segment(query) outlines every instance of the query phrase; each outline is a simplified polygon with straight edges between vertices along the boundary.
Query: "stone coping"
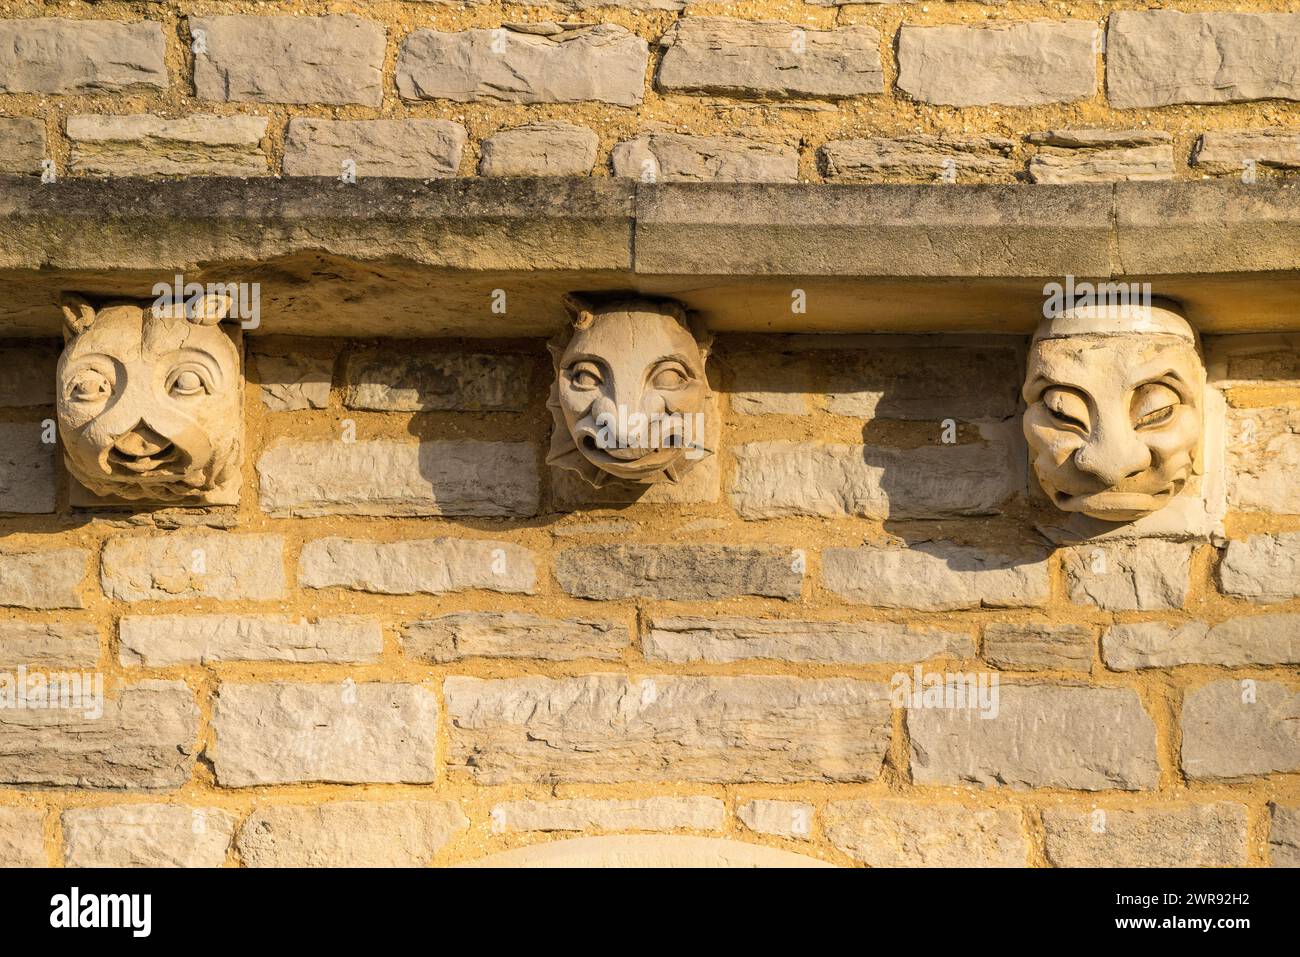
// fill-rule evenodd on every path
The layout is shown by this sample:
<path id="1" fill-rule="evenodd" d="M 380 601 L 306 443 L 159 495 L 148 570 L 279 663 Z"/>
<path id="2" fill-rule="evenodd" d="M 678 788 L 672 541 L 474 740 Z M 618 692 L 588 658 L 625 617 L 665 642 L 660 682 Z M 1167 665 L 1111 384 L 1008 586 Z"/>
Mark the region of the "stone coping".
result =
<path id="1" fill-rule="evenodd" d="M 1156 294 L 1178 299 L 1203 332 L 1300 329 L 1300 315 L 1292 307 L 1300 288 L 1300 183 L 1212 181 L 1059 185 L 650 184 L 611 178 L 416 180 L 366 178 L 351 186 L 328 179 L 69 179 L 46 185 L 31 177 L 0 177 L 0 337 L 53 336 L 60 326 L 53 300 L 62 289 L 98 296 L 147 296 L 154 283 L 182 272 L 187 281 L 259 282 L 265 322 L 249 334 L 535 337 L 556 332 L 566 320 L 559 295 L 567 291 L 631 290 L 677 296 L 721 331 L 843 332 L 914 331 L 1028 332 L 1037 316 L 1045 283 L 1063 278 L 1151 280 Z M 805 290 L 808 311 L 795 314 L 790 306 L 794 288 Z M 495 289 L 506 291 L 506 313 L 491 310 Z"/>

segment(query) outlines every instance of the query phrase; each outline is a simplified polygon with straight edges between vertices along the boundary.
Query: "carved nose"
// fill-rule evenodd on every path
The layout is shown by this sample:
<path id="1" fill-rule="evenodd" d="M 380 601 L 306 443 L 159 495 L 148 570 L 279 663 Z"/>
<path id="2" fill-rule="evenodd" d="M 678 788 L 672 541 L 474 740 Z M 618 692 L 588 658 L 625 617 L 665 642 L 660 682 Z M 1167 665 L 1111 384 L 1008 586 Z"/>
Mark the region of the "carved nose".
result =
<path id="1" fill-rule="evenodd" d="M 1108 440 L 1102 440 L 1088 444 L 1076 453 L 1075 462 L 1080 470 L 1094 476 L 1107 486 L 1113 486 L 1126 479 L 1135 477 L 1149 468 L 1152 460 L 1149 448 L 1130 431 L 1126 430 Z"/>

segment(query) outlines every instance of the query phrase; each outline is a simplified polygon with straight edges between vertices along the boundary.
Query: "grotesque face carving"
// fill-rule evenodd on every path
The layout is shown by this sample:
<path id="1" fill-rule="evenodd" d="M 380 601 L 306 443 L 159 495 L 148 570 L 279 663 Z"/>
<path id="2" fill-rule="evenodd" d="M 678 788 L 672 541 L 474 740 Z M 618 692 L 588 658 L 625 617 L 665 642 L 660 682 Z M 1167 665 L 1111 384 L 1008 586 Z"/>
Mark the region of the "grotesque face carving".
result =
<path id="1" fill-rule="evenodd" d="M 220 500 L 214 493 L 229 482 L 237 486 L 242 437 L 240 357 L 234 341 L 218 324 L 230 306 L 228 297 L 208 297 L 190 305 L 188 317 L 185 304 L 166 311 L 134 305 L 116 305 L 97 310 L 81 298 L 69 297 L 63 304 L 66 346 L 58 364 L 56 399 L 59 431 L 69 472 L 91 493 L 114 498 L 197 504 Z"/>
<path id="2" fill-rule="evenodd" d="M 1059 509 L 1113 522 L 1129 522 L 1165 507 L 1200 468 L 1199 454 L 1206 375 L 1194 330 L 1172 309 L 1157 306 L 1124 308 L 1117 317 L 1113 305 L 1075 309 L 1042 323 L 1032 342 L 1023 396 L 1027 405 L 1023 425 L 1039 483 Z"/>
<path id="3" fill-rule="evenodd" d="M 711 394 L 705 372 L 707 348 L 692 332 L 680 306 L 633 299 L 592 308 L 572 299 L 573 329 L 566 342 L 550 345 L 557 370 L 549 404 L 555 419 L 549 463 L 576 471 L 598 488 L 612 478 L 643 484 L 677 481 L 695 461 L 712 452 L 706 440 L 706 413 Z"/>

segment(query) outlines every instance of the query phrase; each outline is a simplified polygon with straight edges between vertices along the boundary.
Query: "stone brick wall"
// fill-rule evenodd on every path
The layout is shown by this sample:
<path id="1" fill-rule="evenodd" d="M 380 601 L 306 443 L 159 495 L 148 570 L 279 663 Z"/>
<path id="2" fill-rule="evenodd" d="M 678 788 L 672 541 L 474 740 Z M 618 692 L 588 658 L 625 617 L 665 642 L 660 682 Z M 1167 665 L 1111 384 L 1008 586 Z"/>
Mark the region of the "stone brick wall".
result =
<path id="1" fill-rule="evenodd" d="M 106 676 L 105 714 L 0 710 L 0 862 L 23 864 L 449 864 L 563 836 L 646 832 L 732 837 L 846 865 L 1293 865 L 1300 861 L 1300 501 L 1300 348 L 1293 337 L 1239 335 L 1206 340 L 1212 387 L 1225 397 L 1224 534 L 1050 545 L 1053 514 L 1027 474 L 1017 399 L 1026 341 L 1015 336 L 719 336 L 710 362 L 722 418 L 721 447 L 676 487 L 656 487 L 634 504 L 617 486 L 595 491 L 545 466 L 551 362 L 539 342 L 289 340 L 251 337 L 245 342 L 247 450 L 240 506 L 107 512 L 73 508 L 54 448 L 39 439 L 50 416 L 53 345 L 10 342 L 0 355 L 0 446 L 0 669 L 89 670 Z M 928 672 L 997 674 L 1000 693 L 996 718 L 890 698 L 895 675 Z"/>

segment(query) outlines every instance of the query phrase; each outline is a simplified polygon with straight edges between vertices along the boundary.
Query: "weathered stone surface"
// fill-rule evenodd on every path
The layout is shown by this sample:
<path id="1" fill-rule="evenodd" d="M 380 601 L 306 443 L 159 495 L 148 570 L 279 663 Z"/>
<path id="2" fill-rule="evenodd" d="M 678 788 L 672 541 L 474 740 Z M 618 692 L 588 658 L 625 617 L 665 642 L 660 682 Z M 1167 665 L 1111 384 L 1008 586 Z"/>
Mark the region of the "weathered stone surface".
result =
<path id="1" fill-rule="evenodd" d="M 1242 680 L 1224 679 L 1209 683 L 1184 694 L 1182 711 L 1182 767 L 1188 778 L 1234 778 L 1300 770 L 1300 693 L 1283 684 L 1261 680 Z"/>
<path id="2" fill-rule="evenodd" d="M 288 355 L 256 354 L 255 362 L 263 405 L 271 411 L 280 412 L 325 408 L 328 404 L 333 374 L 333 362 L 331 358 L 296 354 Z"/>
<path id="3" fill-rule="evenodd" d="M 642 868 L 824 868 L 834 866 L 809 856 L 737 840 L 683 835 L 655 835 L 643 834 L 576 838 L 539 843 L 493 854 L 475 860 L 463 866 L 478 868 Z"/>
<path id="4" fill-rule="evenodd" d="M 730 496 L 734 508 L 743 518 L 751 520 L 793 516 L 895 518 L 933 518 L 997 513 L 1000 506 L 1024 486 L 1023 478 L 1012 465 L 1012 453 L 1005 443 L 924 446 L 911 449 L 895 449 L 871 446 L 772 441 L 745 444 L 735 448 L 736 470 Z"/>
<path id="5" fill-rule="evenodd" d="M 0 23 L 0 93 L 87 94 L 114 93 L 144 94 L 167 88 L 168 79 L 164 61 L 165 41 L 161 24 L 148 20 L 130 23 L 96 20 L 40 19 L 9 19 Z"/>
<path id="6" fill-rule="evenodd" d="M 1300 663 L 1300 614 L 1278 614 L 1231 618 L 1212 627 L 1200 621 L 1170 623 L 1152 622 L 1112 625 L 1103 635 L 1103 657 L 1108 667 L 1115 670 L 1174 667 L 1189 664 L 1203 664 L 1233 667 L 1257 664 L 1263 665 Z"/>
<path id="7" fill-rule="evenodd" d="M 614 175 L 650 181 L 675 182 L 796 182 L 798 178 L 798 151 L 786 146 L 759 142 L 741 137 L 695 136 L 670 133 L 646 133 L 616 145 L 610 154 Z"/>
<path id="8" fill-rule="evenodd" d="M 195 54 L 194 79 L 198 99 L 228 102 L 358 104 L 377 108 L 382 102 L 382 74 L 385 46 L 385 28 L 380 24 L 349 15 L 307 16 L 189 16 L 190 33 L 203 32 L 205 51 Z"/>
<path id="9" fill-rule="evenodd" d="M 539 495 L 535 448 L 530 444 L 518 442 L 434 441 L 418 443 L 382 440 L 306 442 L 282 438 L 269 447 L 257 461 L 261 510 L 273 516 L 374 515 L 530 516 L 537 512 Z"/>
<path id="10" fill-rule="evenodd" d="M 861 139 L 830 141 L 821 148 L 827 180 L 853 182 L 930 181 L 947 177 L 950 182 L 961 182 L 1011 178 L 1015 170 L 1011 155 L 1015 145 L 1013 140 L 996 137 L 953 137 L 920 134 L 901 138 L 872 137 Z"/>
<path id="11" fill-rule="evenodd" d="M 183 682 L 152 680 L 125 686 L 112 698 L 106 693 L 102 716 L 94 717 L 93 702 L 81 702 L 88 707 L 75 709 L 0 709 L 0 783 L 11 786 L 39 786 L 93 789 L 175 789 L 189 780 L 194 761 L 194 748 L 200 717 L 193 693 Z"/>
<path id="12" fill-rule="evenodd" d="M 472 589 L 532 593 L 537 583 L 534 554 L 519 546 L 501 541 L 440 538 L 386 543 L 334 538 L 312 541 L 303 546 L 299 568 L 299 585 L 308 588 L 340 587 L 381 594 L 435 594 Z"/>
<path id="13" fill-rule="evenodd" d="M 160 804 L 133 804 L 120 806 L 66 809 L 62 814 L 64 865 L 70 867 L 186 867 L 213 868 L 223 866 L 235 828 L 235 817 L 222 809 Z"/>
<path id="14" fill-rule="evenodd" d="M 426 688 L 410 684 L 350 681 L 341 683 L 282 682 L 249 684 L 225 682 L 216 696 L 213 721 L 216 742 L 208 752 L 219 784 L 224 787 L 313 782 L 340 783 L 429 783 L 436 777 L 437 698 Z"/>
<path id="15" fill-rule="evenodd" d="M 1106 53 L 1107 93 L 1111 106 L 1121 109 L 1160 106 L 1178 103 L 1229 103 L 1271 98 L 1300 100 L 1300 77 L 1293 68 L 1300 57 L 1300 14 L 1185 13 L 1169 10 L 1119 11 L 1110 15 Z"/>
<path id="16" fill-rule="evenodd" d="M 119 623 L 120 659 L 123 664 L 159 667 L 181 664 L 206 664 L 219 661 L 367 662 L 377 660 L 384 644 L 379 620 L 354 615 L 319 619 L 313 622 L 288 616 L 240 616 L 220 614 L 216 615 L 124 616 Z"/>
<path id="17" fill-rule="evenodd" d="M 48 343 L 11 345 L 0 348 L 0 361 L 7 372 L 0 380 L 0 408 L 54 405 L 55 371 L 59 351 Z"/>
<path id="18" fill-rule="evenodd" d="M 726 782 L 867 781 L 877 778 L 890 735 L 890 708 L 886 690 L 880 685 L 845 679 L 818 680 L 780 677 L 699 677 L 655 676 L 635 681 L 615 675 L 592 675 L 574 678 L 529 677 L 495 680 L 453 677 L 444 682 L 444 697 L 451 726 L 449 767 L 483 785 L 544 781 L 603 782 L 673 780 Z"/>
<path id="19" fill-rule="evenodd" d="M 21 664 L 29 667 L 85 669 L 95 667 L 99 658 L 99 631 L 93 624 L 72 622 L 46 622 L 32 623 L 8 621 L 0 623 L 0 670 L 12 670 Z"/>
<path id="20" fill-rule="evenodd" d="M 1219 588 L 1228 595 L 1261 603 L 1274 603 L 1300 597 L 1300 533 L 1281 533 L 1273 535 L 1251 535 L 1246 539 L 1229 541 L 1218 567 Z"/>
<path id="21" fill-rule="evenodd" d="M 1246 809 L 1242 804 L 1224 803 L 1173 808 L 1103 809 L 1045 808 L 1042 813 L 1048 863 L 1060 867 L 1222 867 L 1243 866 L 1246 862 Z"/>
<path id="22" fill-rule="evenodd" d="M 1270 821 L 1269 844 L 1270 864 L 1274 867 L 1300 867 L 1300 807 L 1290 807 L 1274 803 L 1270 807 Z"/>
<path id="23" fill-rule="evenodd" d="M 1047 601 L 1050 590 L 1046 557 L 1038 550 L 1004 554 L 942 541 L 919 542 L 907 548 L 875 547 L 825 549 L 822 555 L 823 585 L 836 595 L 853 602 L 887 607 L 938 610 L 984 607 L 1016 607 L 1040 605 Z"/>
<path id="24" fill-rule="evenodd" d="M 499 131 L 484 139 L 480 145 L 479 174 L 485 176 L 585 176 L 590 174 L 596 162 L 599 138 L 595 131 L 589 128 L 559 121 L 542 121 Z"/>
<path id="25" fill-rule="evenodd" d="M 1300 409 L 1270 408 L 1266 409 L 1228 409 L 1226 459 L 1229 505 L 1240 511 L 1300 514 L 1300 483 L 1294 479 L 1300 467 Z"/>
<path id="26" fill-rule="evenodd" d="M 28 553 L 14 552 L 0 552 L 0 606 L 36 609 L 81 608 L 85 605 L 79 589 L 85 577 L 89 553 L 82 549 L 59 549 L 50 551 Z"/>
<path id="27" fill-rule="evenodd" d="M 48 863 L 43 846 L 43 829 L 41 812 L 35 809 L 18 807 L 0 807 L 0 868 L 16 868 L 47 867 Z"/>
<path id="28" fill-rule="evenodd" d="M 942 340 L 934 346 L 882 346 L 864 350 L 842 351 L 818 360 L 827 367 L 827 411 L 835 415 L 864 418 L 939 421 L 950 417 L 961 421 L 1010 418 L 1018 409 L 1021 369 L 1015 348 L 992 346 L 964 346 Z"/>
<path id="29" fill-rule="evenodd" d="M 908 708 L 907 721 L 911 742 L 912 780 L 922 785 L 955 785 L 971 783 L 983 786 L 1054 787 L 1084 790 L 1144 790 L 1156 787 L 1158 772 L 1154 723 L 1144 710 L 1136 693 L 1127 689 L 1082 687 L 1062 685 L 1000 685 L 996 717 L 985 718 L 974 708 Z"/>
<path id="30" fill-rule="evenodd" d="M 872 27 L 858 26 L 818 31 L 779 21 L 751 21 L 722 17 L 689 17 L 675 21 L 659 42 L 666 49 L 657 76 L 657 88 L 666 92 L 716 94 L 745 98 L 784 99 L 822 98 L 833 99 L 885 92 L 879 49 L 880 34 Z"/>
<path id="31" fill-rule="evenodd" d="M 1130 148 L 1050 150 L 1041 151 L 1031 158 L 1028 165 L 1029 178 L 1036 183 L 1063 183 L 1170 180 L 1174 177 L 1173 149 L 1171 145 L 1154 145 Z"/>
<path id="32" fill-rule="evenodd" d="M 143 113 L 139 115 L 75 115 L 67 118 L 66 131 L 71 144 L 70 170 L 81 174 L 116 176 L 177 175 L 265 176 L 270 173 L 267 155 L 260 145 L 267 135 L 267 117 L 194 115 L 172 120 Z"/>
<path id="33" fill-rule="evenodd" d="M 1069 599 L 1076 604 L 1093 605 L 1109 611 L 1125 611 L 1181 608 L 1186 600 L 1190 585 L 1191 545 L 1155 540 L 1142 540 L 1134 542 L 1084 545 L 1065 550 L 1063 556 Z"/>
<path id="34" fill-rule="evenodd" d="M 474 29 L 452 33 L 429 29 L 415 30 L 404 39 L 397 61 L 396 86 L 403 100 L 447 99 L 459 102 L 490 101 L 521 103 L 567 103 L 595 101 L 630 107 L 642 103 L 649 46 L 645 40 L 616 24 L 533 25 L 504 25 L 498 29 Z"/>
<path id="35" fill-rule="evenodd" d="M 757 799 L 745 802 L 737 808 L 737 815 L 744 825 L 755 832 L 793 839 L 802 840 L 810 839 L 814 807 L 809 803 Z"/>
<path id="36" fill-rule="evenodd" d="M 117 601 L 159 601 L 210 598 L 222 600 L 273 600 L 285 597 L 282 536 L 271 534 L 225 534 L 175 533 L 157 537 L 114 537 L 105 543 L 101 558 L 100 579 L 106 596 Z"/>
<path id="37" fill-rule="evenodd" d="M 425 120 L 421 119 L 342 121 L 295 117 L 289 120 L 285 139 L 284 174 L 288 176 L 340 176 L 345 160 L 353 161 L 355 175 L 430 179 L 457 175 L 467 135 L 462 124 L 445 120 Z"/>
<path id="38" fill-rule="evenodd" d="M 523 355 L 432 352 L 405 347 L 358 352 L 348 356 L 345 367 L 344 404 L 349 408 L 363 410 L 420 412 L 429 411 L 521 411 L 526 409 L 532 395 L 530 388 L 532 359 Z"/>
<path id="39" fill-rule="evenodd" d="M 556 556 L 555 573 L 562 590 L 576 597 L 602 599 L 645 597 L 672 600 L 703 600 L 744 595 L 795 599 L 801 594 L 803 573 L 801 557 L 790 548 L 764 546 L 705 545 L 608 545 L 564 550 Z"/>
<path id="40" fill-rule="evenodd" d="M 727 353 L 725 362 L 732 378 L 729 395 L 731 411 L 742 415 L 807 415 L 811 410 L 811 364 L 807 356 L 786 352 L 754 352 L 750 353 Z"/>
<path id="41" fill-rule="evenodd" d="M 705 797 L 653 797 L 633 800 L 602 800 L 586 799 L 507 802 L 492 808 L 494 830 L 509 832 L 520 831 L 580 831 L 588 829 L 615 831 L 669 831 L 678 829 L 719 830 L 724 823 L 725 807 L 721 800 Z"/>
<path id="42" fill-rule="evenodd" d="M 467 828 L 470 821 L 453 802 L 409 801 L 386 801 L 379 803 L 336 801 L 312 806 L 266 806 L 255 809 L 240 830 L 237 846 L 244 865 L 251 867 L 424 867 L 459 832 Z"/>
<path id="43" fill-rule="evenodd" d="M 635 503 L 646 505 L 686 505 L 717 502 L 721 496 L 721 472 L 719 455 L 709 455 L 700 460 L 676 483 L 661 481 L 650 485 L 612 478 L 597 489 L 577 471 L 555 467 L 550 468 L 550 482 L 553 506 L 559 511 L 580 511 L 605 506 L 612 507 Z"/>
<path id="44" fill-rule="evenodd" d="M 1192 154 L 1191 165 L 1200 172 L 1215 175 L 1242 175 L 1247 161 L 1254 161 L 1258 166 L 1283 170 L 1300 170 L 1300 129 L 1265 129 L 1207 131 L 1200 137 Z"/>
<path id="45" fill-rule="evenodd" d="M 0 160 L 0 175 L 22 175 L 41 172 L 43 159 L 47 158 L 45 128 L 43 121 L 37 118 L 17 117 L 0 117 L 0 142 L 5 148 Z M 0 387 L 0 405 L 5 404 L 3 397 L 8 390 L 8 383 Z M 14 369 L 13 373 L 18 374 L 20 370 Z"/>
<path id="46" fill-rule="evenodd" d="M 824 813 L 824 827 L 831 842 L 849 856 L 872 867 L 1027 867 L 1028 844 L 1022 830 L 1020 813 L 1015 808 L 981 809 L 954 804 L 922 805 L 903 799 L 837 801 L 828 804 Z"/>
<path id="47" fill-rule="evenodd" d="M 46 431 L 40 421 L 16 423 L 0 423 L 0 513 L 46 514 L 55 511 L 55 443 L 42 441 Z"/>
<path id="48" fill-rule="evenodd" d="M 968 630 L 952 630 L 887 622 L 852 622 L 741 618 L 667 617 L 652 619 L 642 645 L 646 659 L 683 663 L 701 661 L 716 663 L 761 659 L 805 662 L 866 664 L 921 661 L 936 657 L 968 658 L 974 655 L 974 642 Z"/>
<path id="49" fill-rule="evenodd" d="M 1169 144 L 1174 140 L 1172 134 L 1166 131 L 1142 128 L 1119 129 L 1099 128 L 1064 128 L 1032 133 L 1024 138 L 1030 143 L 1047 147 L 1076 150 L 1133 148 Z"/>
<path id="50" fill-rule="evenodd" d="M 897 87 L 918 101 L 954 106 L 999 105 L 1024 106 L 1075 101 L 1093 96 L 1097 91 L 1096 75 L 1095 24 L 1090 21 L 1029 21 L 980 26 L 902 26 L 898 39 L 899 74 Z"/>
<path id="51" fill-rule="evenodd" d="M 1091 668 L 1095 638 L 1095 631 L 1089 626 L 1046 622 L 1029 622 L 1025 623 L 991 623 L 984 628 L 983 657 L 997 668 L 1008 670 L 1059 670 L 1087 672 Z"/>
<path id="52" fill-rule="evenodd" d="M 583 659 L 620 660 L 629 645 L 629 632 L 627 624 L 613 621 L 585 619 L 565 620 L 518 613 L 478 612 L 455 612 L 432 619 L 410 623 L 403 631 L 403 648 L 409 657 L 443 663 L 476 657 L 495 658 L 523 658 L 567 661 Z"/>

